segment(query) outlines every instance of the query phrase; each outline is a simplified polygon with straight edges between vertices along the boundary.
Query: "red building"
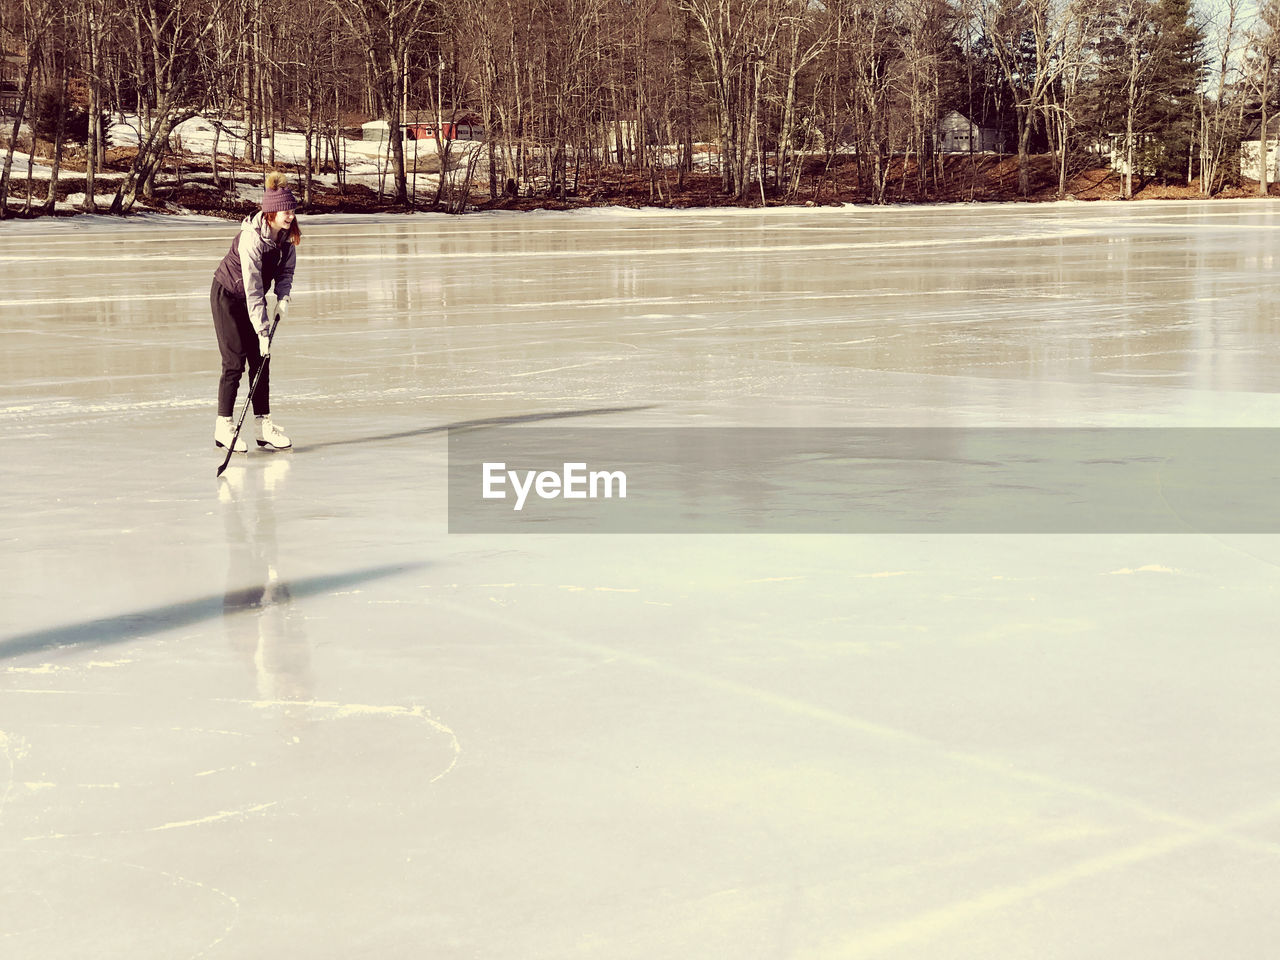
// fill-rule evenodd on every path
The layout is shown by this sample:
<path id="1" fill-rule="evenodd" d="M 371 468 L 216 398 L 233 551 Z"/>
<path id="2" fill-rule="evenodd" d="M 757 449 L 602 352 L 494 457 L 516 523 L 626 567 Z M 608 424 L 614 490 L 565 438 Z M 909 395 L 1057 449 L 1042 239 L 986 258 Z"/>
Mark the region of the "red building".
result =
<path id="1" fill-rule="evenodd" d="M 467 114 L 457 118 L 440 122 L 440 134 L 442 140 L 483 140 L 483 127 L 478 116 Z M 405 138 L 409 140 L 435 140 L 437 123 L 435 116 L 427 118 L 420 112 L 412 115 L 404 123 Z"/>

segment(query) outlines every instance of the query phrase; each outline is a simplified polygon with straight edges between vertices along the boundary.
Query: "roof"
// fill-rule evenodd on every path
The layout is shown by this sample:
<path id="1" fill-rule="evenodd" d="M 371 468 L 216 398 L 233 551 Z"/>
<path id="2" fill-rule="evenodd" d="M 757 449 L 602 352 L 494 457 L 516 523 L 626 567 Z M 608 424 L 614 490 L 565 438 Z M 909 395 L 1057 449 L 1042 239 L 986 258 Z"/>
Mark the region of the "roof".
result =
<path id="1" fill-rule="evenodd" d="M 1258 140 L 1260 133 L 1261 117 L 1259 113 L 1252 116 L 1246 116 L 1242 128 L 1242 141 Z M 1267 118 L 1267 140 L 1273 140 L 1280 139 L 1280 110 Z"/>
<path id="2" fill-rule="evenodd" d="M 451 108 L 439 113 L 434 110 L 427 110 L 407 111 L 402 121 L 402 125 L 427 124 L 435 124 L 439 119 L 446 123 L 470 124 L 475 125 L 481 122 L 479 115 L 473 111 L 465 108 Z M 384 127 L 388 125 L 386 119 L 376 118 L 361 124 L 362 127 Z"/>
<path id="3" fill-rule="evenodd" d="M 941 126 L 955 123 L 955 125 L 967 125 L 973 129 L 978 130 L 994 130 L 998 128 L 975 123 L 957 110 L 952 109 L 945 114 L 937 121 L 937 126 Z"/>

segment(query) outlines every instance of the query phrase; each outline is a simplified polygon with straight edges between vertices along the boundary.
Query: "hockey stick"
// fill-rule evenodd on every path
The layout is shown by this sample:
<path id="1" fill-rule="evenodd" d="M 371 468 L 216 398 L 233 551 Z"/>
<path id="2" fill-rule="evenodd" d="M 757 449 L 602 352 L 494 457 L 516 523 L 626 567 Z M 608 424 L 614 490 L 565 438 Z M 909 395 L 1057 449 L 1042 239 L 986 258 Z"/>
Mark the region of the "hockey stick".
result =
<path id="1" fill-rule="evenodd" d="M 228 446 L 227 454 L 217 471 L 216 477 L 220 477 L 228 466 L 235 449 L 235 445 L 250 406 L 252 399 L 260 378 L 270 359 L 269 355 L 262 358 L 262 362 L 253 378 L 233 435 Z M 271 328 L 268 334 L 268 351 L 276 328 L 279 322 L 279 314 L 277 313 L 274 318 Z"/>

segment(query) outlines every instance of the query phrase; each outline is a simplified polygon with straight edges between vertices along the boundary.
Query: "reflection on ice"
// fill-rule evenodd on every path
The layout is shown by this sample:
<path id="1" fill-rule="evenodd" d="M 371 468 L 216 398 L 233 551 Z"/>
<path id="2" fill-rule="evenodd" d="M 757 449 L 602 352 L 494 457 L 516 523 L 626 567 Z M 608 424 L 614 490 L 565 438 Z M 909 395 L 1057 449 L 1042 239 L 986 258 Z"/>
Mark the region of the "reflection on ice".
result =
<path id="1" fill-rule="evenodd" d="M 285 496 L 290 463 L 286 454 L 272 459 L 262 470 L 250 471 L 230 467 L 219 484 L 219 499 L 223 504 L 228 550 L 227 590 L 223 602 L 223 625 L 230 646 L 251 667 L 256 678 L 258 698 L 266 700 L 307 700 L 314 695 L 310 675 L 310 651 L 301 618 L 292 608 L 293 592 L 287 580 L 281 578 L 274 499 Z"/>

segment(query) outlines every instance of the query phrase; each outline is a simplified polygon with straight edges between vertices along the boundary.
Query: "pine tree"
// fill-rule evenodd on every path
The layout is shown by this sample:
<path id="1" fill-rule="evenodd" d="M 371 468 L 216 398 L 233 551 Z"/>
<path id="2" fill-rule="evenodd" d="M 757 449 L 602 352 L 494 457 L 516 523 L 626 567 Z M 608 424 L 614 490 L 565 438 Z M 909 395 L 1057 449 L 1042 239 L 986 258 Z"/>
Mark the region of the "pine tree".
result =
<path id="1" fill-rule="evenodd" d="M 1203 31 L 1194 21 L 1189 0 L 1129 0 L 1113 7 L 1097 47 L 1098 72 L 1093 85 L 1094 128 L 1099 135 L 1110 136 L 1122 161 L 1125 198 L 1133 196 L 1133 175 L 1188 178 L 1195 121 L 1195 94 L 1202 81 L 1205 68 Z"/>
<path id="2" fill-rule="evenodd" d="M 1204 30 L 1195 21 L 1190 0 L 1160 0 L 1153 14 L 1154 40 L 1152 55 L 1155 60 L 1144 119 L 1150 138 L 1150 164 L 1155 174 L 1166 181 L 1180 179 L 1189 185 L 1192 178 L 1192 157 L 1196 128 L 1195 95 L 1204 80 L 1206 67 Z"/>

